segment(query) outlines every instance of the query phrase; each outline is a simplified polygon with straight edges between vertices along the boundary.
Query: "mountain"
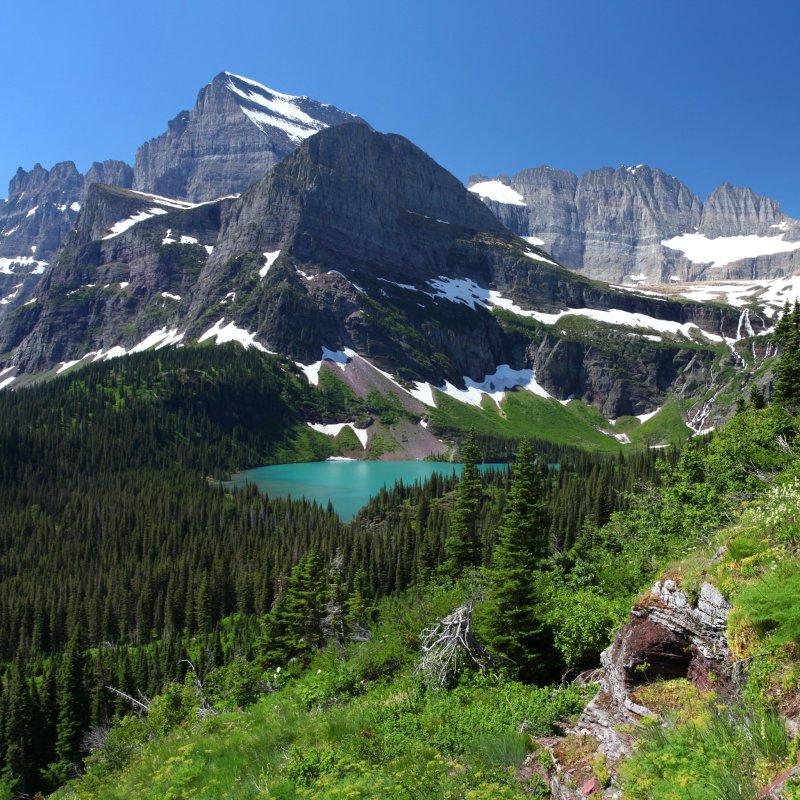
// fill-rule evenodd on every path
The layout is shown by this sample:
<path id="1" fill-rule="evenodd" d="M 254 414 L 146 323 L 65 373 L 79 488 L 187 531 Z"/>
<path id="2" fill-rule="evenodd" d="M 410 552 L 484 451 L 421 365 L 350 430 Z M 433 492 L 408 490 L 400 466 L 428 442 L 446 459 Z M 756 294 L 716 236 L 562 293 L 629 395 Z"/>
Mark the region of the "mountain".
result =
<path id="1" fill-rule="evenodd" d="M 167 131 L 141 146 L 135 156 L 133 189 L 199 202 L 243 191 L 275 164 L 291 152 L 305 139 L 326 127 L 359 120 L 355 115 L 305 97 L 297 97 L 275 91 L 247 78 L 223 71 L 202 89 L 192 110 L 180 112 L 168 125 Z"/>
<path id="2" fill-rule="evenodd" d="M 96 162 L 83 176 L 71 161 L 61 162 L 48 171 L 37 163 L 30 172 L 20 168 L 10 183 L 7 198 L 0 205 L 0 316 L 34 298 L 42 275 L 72 228 L 93 183 L 143 190 L 195 203 L 241 192 L 294 149 L 307 137 L 327 126 L 360 119 L 354 115 L 306 97 L 295 97 L 272 90 L 252 80 L 222 72 L 201 90 L 192 111 L 182 111 L 168 123 L 167 131 L 138 148 L 133 168 L 121 161 Z"/>
<path id="3" fill-rule="evenodd" d="M 703 202 L 680 181 L 658 169 L 640 165 L 635 167 L 603 168 L 578 175 L 544 166 L 521 171 L 511 178 L 470 178 L 470 191 L 481 197 L 507 227 L 549 250 L 559 262 L 592 278 L 615 283 L 646 284 L 723 279 L 771 279 L 800 273 L 800 223 L 782 213 L 779 202 L 724 183 Z"/>
<path id="4" fill-rule="evenodd" d="M 38 164 L 29 172 L 19 169 L 9 184 L 8 198 L 0 202 L 0 298 L 0 317 L 8 310 L 23 304 L 35 295 L 35 290 L 44 272 L 75 223 L 89 186 L 95 182 L 112 183 L 122 186 L 130 186 L 133 178 L 132 168 L 120 161 L 108 161 L 93 164 L 86 175 L 82 175 L 71 161 L 58 163 L 48 171 Z"/>
<path id="5" fill-rule="evenodd" d="M 294 359 L 313 381 L 325 361 L 341 365 L 341 376 L 364 392 L 364 375 L 381 375 L 405 398 L 436 406 L 437 390 L 478 406 L 485 394 L 499 402 L 515 385 L 565 401 L 574 396 L 599 406 L 606 417 L 651 413 L 672 392 L 688 398 L 706 392 L 714 374 L 732 375 L 739 364 L 735 341 L 766 328 L 769 317 L 722 306 L 652 297 L 590 281 L 567 270 L 502 226 L 478 198 L 403 136 L 378 134 L 362 123 L 326 128 L 308 139 L 239 197 L 202 204 L 98 185 L 92 188 L 55 267 L 45 275 L 37 300 L 11 314 L 0 328 L 0 349 L 16 369 L 14 377 L 175 343 L 236 341 Z"/>

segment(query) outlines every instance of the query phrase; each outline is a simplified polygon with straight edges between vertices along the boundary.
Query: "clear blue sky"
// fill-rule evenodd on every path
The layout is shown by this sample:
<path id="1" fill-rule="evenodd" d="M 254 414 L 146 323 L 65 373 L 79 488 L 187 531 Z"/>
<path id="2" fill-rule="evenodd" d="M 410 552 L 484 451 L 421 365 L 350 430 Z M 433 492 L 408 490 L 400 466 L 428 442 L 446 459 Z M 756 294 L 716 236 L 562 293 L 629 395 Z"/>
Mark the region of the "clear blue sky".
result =
<path id="1" fill-rule="evenodd" d="M 131 2 L 8 0 L 4 5 L 0 43 L 3 59 L 0 134 L 0 198 L 16 168 L 73 159 L 83 172 L 94 159 L 119 158 L 132 162 L 137 145 L 163 131 L 169 118 L 193 105 L 198 90 L 222 70 L 237 72 L 284 92 L 307 95 L 361 115 L 379 130 L 404 134 L 462 179 L 474 173 L 507 174 L 543 163 L 577 172 L 608 165 L 647 163 L 674 174 L 702 197 L 726 180 L 781 200 L 786 212 L 800 218 L 800 5 L 794 0 L 692 0 L 624 0 L 364 1 L 138 0 Z"/>

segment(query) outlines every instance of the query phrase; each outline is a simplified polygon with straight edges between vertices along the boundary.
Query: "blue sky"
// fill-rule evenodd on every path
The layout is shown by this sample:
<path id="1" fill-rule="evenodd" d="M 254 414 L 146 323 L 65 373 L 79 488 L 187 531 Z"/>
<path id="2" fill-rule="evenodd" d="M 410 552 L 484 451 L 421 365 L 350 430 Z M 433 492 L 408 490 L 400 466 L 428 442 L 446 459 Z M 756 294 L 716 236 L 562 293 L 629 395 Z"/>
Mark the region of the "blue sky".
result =
<path id="1" fill-rule="evenodd" d="M 537 0 L 364 2 L 360 0 L 288 2 L 140 0 L 134 3 L 8 0 L 4 8 L 0 42 L 4 56 L 0 134 L 0 197 L 17 167 L 72 159 L 83 172 L 93 160 L 119 158 L 132 162 L 137 145 L 163 131 L 169 118 L 193 105 L 198 90 L 219 72 L 228 69 L 290 94 L 305 94 L 364 116 L 376 129 L 405 135 L 464 181 L 472 174 L 509 174 L 541 163 L 578 172 L 601 166 L 646 163 L 667 170 L 703 197 L 724 180 L 782 200 L 785 212 L 800 218 L 800 47 L 800 5 L 793 0 L 763 1 Z"/>

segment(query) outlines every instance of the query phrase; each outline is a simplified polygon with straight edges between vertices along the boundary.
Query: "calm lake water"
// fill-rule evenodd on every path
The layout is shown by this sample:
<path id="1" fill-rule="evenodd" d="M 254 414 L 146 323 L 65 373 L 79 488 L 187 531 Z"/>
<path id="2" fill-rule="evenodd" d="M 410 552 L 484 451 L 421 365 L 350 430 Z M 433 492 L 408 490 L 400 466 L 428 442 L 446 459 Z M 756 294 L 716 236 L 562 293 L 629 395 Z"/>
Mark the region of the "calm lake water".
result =
<path id="1" fill-rule="evenodd" d="M 426 479 L 437 473 L 445 476 L 460 475 L 463 465 L 444 462 L 410 461 L 325 461 L 265 466 L 234 474 L 226 486 L 242 486 L 249 483 L 255 484 L 259 490 L 271 496 L 302 498 L 317 502 L 324 507 L 330 501 L 342 521 L 349 521 L 364 504 L 383 487 L 390 488 L 400 480 L 409 485 Z M 504 465 L 490 465 L 500 468 Z"/>

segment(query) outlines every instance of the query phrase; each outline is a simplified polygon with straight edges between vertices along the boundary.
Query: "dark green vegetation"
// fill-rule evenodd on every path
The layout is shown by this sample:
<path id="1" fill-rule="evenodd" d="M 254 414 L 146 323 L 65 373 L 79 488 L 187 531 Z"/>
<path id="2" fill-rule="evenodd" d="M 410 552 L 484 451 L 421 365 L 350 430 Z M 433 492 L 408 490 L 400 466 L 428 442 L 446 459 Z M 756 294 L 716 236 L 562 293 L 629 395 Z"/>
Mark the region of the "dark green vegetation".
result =
<path id="1" fill-rule="evenodd" d="M 337 405 L 329 393 L 311 389 L 286 363 L 233 347 L 188 349 L 147 354 L 98 365 L 32 389 L 0 396 L 0 541 L 0 657 L 7 666 L 0 706 L 0 761 L 8 785 L 25 792 L 55 787 L 85 755 L 84 734 L 129 710 L 127 703 L 105 687 L 152 698 L 173 680 L 183 681 L 190 659 L 201 672 L 254 659 L 258 669 L 309 659 L 316 646 L 370 627 L 374 602 L 435 578 L 444 559 L 451 507 L 460 500 L 452 480 L 434 479 L 423 487 L 400 486 L 380 494 L 350 526 L 318 507 L 269 499 L 249 490 L 224 493 L 211 479 L 237 467 L 274 460 L 321 457 L 330 452 L 330 440 L 307 430 L 305 415 L 324 415 Z M 545 535 L 551 552 L 570 546 L 586 520 L 603 520 L 619 503 L 616 493 L 653 474 L 654 457 L 646 452 L 626 460 L 598 461 L 575 450 L 539 447 L 542 499 L 552 520 Z M 507 475 L 501 471 L 478 481 L 473 564 L 489 564 L 507 487 Z M 515 444 L 478 436 L 477 450 L 507 450 Z M 343 608 L 336 620 L 324 609 L 333 602 Z M 386 401 L 379 413 L 400 413 Z"/>
<path id="2" fill-rule="evenodd" d="M 273 500 L 249 490 L 224 492 L 208 476 L 267 460 L 324 453 L 328 442 L 307 432 L 304 416 L 330 412 L 339 401 L 305 384 L 286 363 L 229 347 L 140 355 L 85 370 L 41 387 L 0 397 L 0 577 L 0 657 L 5 665 L 0 702 L 0 786 L 6 794 L 53 790 L 80 767 L 87 775 L 60 790 L 60 797 L 428 797 L 511 798 L 526 794 L 516 770 L 533 745 L 530 736 L 556 732 L 560 720 L 576 715 L 585 698 L 579 690 L 545 688 L 566 673 L 593 666 L 635 598 L 670 562 L 695 548 L 709 548 L 737 515 L 742 502 L 762 496 L 765 476 L 792 475 L 796 421 L 782 406 L 744 409 L 722 433 L 683 449 L 600 456 L 540 442 L 522 445 L 479 432 L 463 448 L 466 481 L 441 480 L 383 491 L 347 526 L 319 507 Z M 766 607 L 742 585 L 739 637 L 747 648 L 792 647 L 799 625 L 786 588 L 797 582 L 789 562 Z M 783 503 L 760 534 L 737 530 L 729 549 L 750 579 L 765 574 L 767 539 L 792 554 L 797 541 L 794 506 Z M 422 632 L 453 618 L 456 608 L 471 615 L 472 652 L 459 651 L 450 663 L 433 647 L 417 672 Z M 471 466 L 489 451 L 506 452 L 518 448 L 514 471 L 473 472 Z M 772 725 L 771 708 L 747 707 L 753 725 Z M 776 682 L 777 665 L 759 679 L 766 688 Z M 720 585 L 724 582 L 732 557 L 720 562 Z M 736 758 L 754 758 L 753 752 L 737 745 Z M 636 786 L 636 759 L 627 779 Z"/>

